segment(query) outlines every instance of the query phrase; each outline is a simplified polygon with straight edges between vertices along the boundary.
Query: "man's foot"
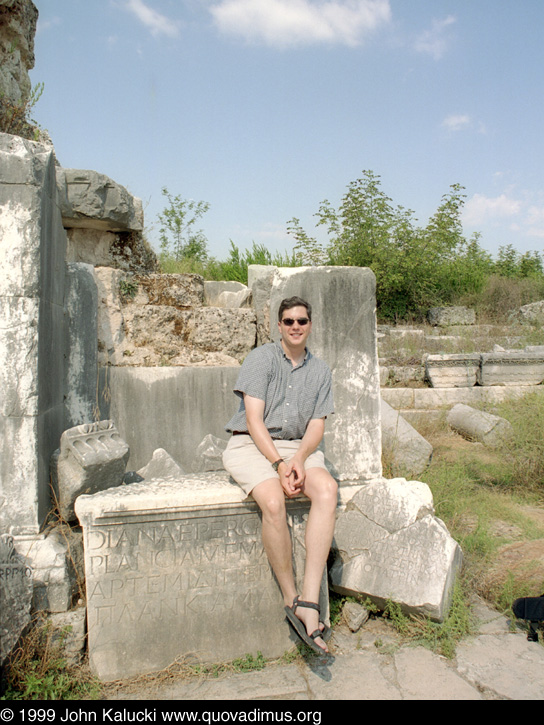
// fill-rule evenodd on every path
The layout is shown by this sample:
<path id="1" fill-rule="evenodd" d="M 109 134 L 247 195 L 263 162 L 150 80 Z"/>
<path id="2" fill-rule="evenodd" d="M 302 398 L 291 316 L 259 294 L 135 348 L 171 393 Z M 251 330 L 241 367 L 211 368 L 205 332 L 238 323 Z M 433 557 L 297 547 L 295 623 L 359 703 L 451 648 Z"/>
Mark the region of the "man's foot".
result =
<path id="1" fill-rule="evenodd" d="M 323 638 L 324 636 L 325 624 L 319 621 L 320 610 L 317 604 L 300 600 L 298 596 L 296 596 L 291 607 L 286 606 L 285 610 L 289 621 L 301 639 L 316 652 L 323 654 L 327 654 L 329 650 Z M 300 608 L 300 612 L 296 611 Z"/>

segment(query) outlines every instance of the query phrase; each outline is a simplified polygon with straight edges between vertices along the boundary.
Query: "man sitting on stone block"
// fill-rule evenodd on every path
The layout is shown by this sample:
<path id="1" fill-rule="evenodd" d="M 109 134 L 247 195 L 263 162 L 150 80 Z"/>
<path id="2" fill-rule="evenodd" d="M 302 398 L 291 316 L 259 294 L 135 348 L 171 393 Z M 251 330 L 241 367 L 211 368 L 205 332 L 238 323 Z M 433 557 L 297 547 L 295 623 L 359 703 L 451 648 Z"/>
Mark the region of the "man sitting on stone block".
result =
<path id="1" fill-rule="evenodd" d="M 233 434 L 223 455 L 225 468 L 248 495 L 252 496 L 262 510 L 262 534 L 264 547 L 283 594 L 287 618 L 301 639 L 318 652 L 326 652 L 324 625 L 320 620 L 318 602 L 322 578 L 333 536 L 337 498 L 337 484 L 326 468 L 322 451 L 317 449 L 323 438 L 326 417 L 333 413 L 332 378 L 329 367 L 309 352 L 306 343 L 312 328 L 310 304 L 297 296 L 281 301 L 278 316 L 281 340 L 253 349 L 243 363 L 234 391 L 241 400 L 239 410 L 224 428 Z M 291 541 L 286 516 L 285 497 L 292 498 L 302 493 L 311 501 L 305 536 L 306 558 L 303 588 L 300 599 L 297 594 L 293 571 Z"/>

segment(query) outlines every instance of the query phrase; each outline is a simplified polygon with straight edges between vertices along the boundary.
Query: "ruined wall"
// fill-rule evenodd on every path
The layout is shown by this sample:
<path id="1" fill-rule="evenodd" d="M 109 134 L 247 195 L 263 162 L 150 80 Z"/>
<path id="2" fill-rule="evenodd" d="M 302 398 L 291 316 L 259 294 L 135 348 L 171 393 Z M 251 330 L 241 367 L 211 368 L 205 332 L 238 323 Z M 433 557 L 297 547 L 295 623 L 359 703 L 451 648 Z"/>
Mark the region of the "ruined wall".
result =
<path id="1" fill-rule="evenodd" d="M 28 71 L 34 67 L 34 40 L 38 15 L 38 11 L 34 4 L 31 0 L 0 0 L 0 97 L 11 104 L 20 104 L 22 99 L 28 98 L 31 87 Z"/>
<path id="2" fill-rule="evenodd" d="M 0 281 L 0 433 L 2 440 L 2 455 L 0 459 L 0 531 L 15 534 L 37 533 L 49 510 L 49 460 L 64 427 L 64 298 L 66 237 L 56 203 L 55 157 L 51 149 L 18 137 L 0 134 L 0 266 L 2 270 Z"/>

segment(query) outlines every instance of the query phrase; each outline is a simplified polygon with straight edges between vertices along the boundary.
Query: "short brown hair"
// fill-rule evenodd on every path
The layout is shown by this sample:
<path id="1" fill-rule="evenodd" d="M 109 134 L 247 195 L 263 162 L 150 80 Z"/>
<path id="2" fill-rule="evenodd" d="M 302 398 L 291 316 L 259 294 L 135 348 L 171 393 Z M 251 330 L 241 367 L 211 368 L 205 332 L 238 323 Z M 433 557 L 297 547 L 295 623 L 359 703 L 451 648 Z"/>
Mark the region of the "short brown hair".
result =
<path id="1" fill-rule="evenodd" d="M 306 308 L 308 318 L 311 322 L 311 317 L 312 311 L 310 303 L 297 296 L 294 296 L 289 298 L 283 299 L 279 306 L 278 315 L 278 321 L 281 322 L 282 320 L 283 312 L 288 309 L 299 306 L 302 306 Z"/>

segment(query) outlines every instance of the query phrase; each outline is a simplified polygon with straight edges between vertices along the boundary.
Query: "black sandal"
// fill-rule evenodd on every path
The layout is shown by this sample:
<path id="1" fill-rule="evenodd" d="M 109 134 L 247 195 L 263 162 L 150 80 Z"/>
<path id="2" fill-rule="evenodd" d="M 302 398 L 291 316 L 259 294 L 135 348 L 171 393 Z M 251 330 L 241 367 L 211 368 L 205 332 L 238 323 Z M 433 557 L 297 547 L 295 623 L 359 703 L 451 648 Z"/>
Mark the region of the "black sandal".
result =
<path id="1" fill-rule="evenodd" d="M 315 642 L 316 638 L 321 638 L 325 641 L 325 636 L 330 637 L 331 629 L 324 625 L 324 630 L 318 629 L 314 630 L 311 634 L 307 633 L 305 625 L 296 615 L 296 609 L 298 606 L 315 609 L 320 613 L 320 609 L 318 604 L 311 602 L 301 601 L 298 595 L 294 598 L 292 607 L 285 606 L 286 615 L 289 622 L 297 634 L 302 640 L 307 645 L 316 652 L 323 654 L 330 654 Z"/>

